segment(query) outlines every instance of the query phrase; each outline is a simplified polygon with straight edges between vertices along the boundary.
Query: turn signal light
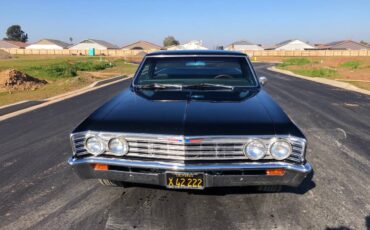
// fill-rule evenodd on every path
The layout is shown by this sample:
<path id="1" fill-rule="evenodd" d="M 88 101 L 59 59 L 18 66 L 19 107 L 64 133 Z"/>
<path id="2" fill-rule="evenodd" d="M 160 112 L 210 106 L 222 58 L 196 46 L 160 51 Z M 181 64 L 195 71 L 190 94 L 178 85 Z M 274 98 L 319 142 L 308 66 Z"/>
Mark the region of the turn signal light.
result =
<path id="1" fill-rule="evenodd" d="M 108 165 L 104 164 L 92 164 L 93 169 L 96 170 L 101 170 L 105 171 L 108 170 Z"/>
<path id="2" fill-rule="evenodd" d="M 285 169 L 268 169 L 270 170 L 266 170 L 266 174 L 268 175 L 275 176 L 281 176 L 285 174 Z"/>

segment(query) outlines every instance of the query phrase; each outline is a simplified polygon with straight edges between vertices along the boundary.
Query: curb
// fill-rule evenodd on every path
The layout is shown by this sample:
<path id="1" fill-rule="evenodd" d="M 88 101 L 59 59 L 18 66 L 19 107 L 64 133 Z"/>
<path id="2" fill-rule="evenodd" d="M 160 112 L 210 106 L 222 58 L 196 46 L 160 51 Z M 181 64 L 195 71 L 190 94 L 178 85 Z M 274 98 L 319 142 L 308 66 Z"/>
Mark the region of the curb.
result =
<path id="1" fill-rule="evenodd" d="M 45 100 L 26 100 L 24 101 L 23 101 L 8 105 L 0 107 L 0 116 L 10 113 L 27 108 L 33 106 L 41 104 L 45 102 Z"/>
<path id="2" fill-rule="evenodd" d="M 23 101 L 8 105 L 0 107 L 0 121 L 34 110 L 54 103 L 80 95 L 84 93 L 88 92 L 116 83 L 126 80 L 132 77 L 133 75 L 127 76 L 119 76 L 94 82 L 87 86 L 77 90 L 58 95 L 46 99 L 40 100 L 29 100 Z"/>
<path id="3" fill-rule="evenodd" d="M 370 95 L 370 91 L 365 90 L 357 87 L 348 83 L 344 82 L 337 81 L 329 79 L 316 77 L 309 77 L 293 73 L 293 72 L 287 70 L 283 70 L 279 69 L 274 66 L 267 68 L 270 71 L 276 72 L 295 77 L 307 80 L 312 81 L 319 83 L 328 85 L 347 90 L 354 92 Z"/>

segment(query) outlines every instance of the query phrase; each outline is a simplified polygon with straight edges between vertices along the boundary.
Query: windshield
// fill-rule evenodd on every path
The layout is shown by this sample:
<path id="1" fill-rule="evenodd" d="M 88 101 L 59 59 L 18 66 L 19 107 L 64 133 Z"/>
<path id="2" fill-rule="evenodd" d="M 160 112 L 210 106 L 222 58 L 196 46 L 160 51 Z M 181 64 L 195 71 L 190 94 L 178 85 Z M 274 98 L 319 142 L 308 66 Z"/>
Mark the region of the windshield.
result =
<path id="1" fill-rule="evenodd" d="M 254 87 L 258 85 L 254 77 L 245 57 L 181 57 L 157 58 L 153 57 L 151 58 L 147 58 L 134 82 L 135 85 L 140 86 L 159 84 L 168 84 L 184 86 L 196 85 L 200 84 L 205 85 L 209 84 L 225 86 L 229 86 Z"/>

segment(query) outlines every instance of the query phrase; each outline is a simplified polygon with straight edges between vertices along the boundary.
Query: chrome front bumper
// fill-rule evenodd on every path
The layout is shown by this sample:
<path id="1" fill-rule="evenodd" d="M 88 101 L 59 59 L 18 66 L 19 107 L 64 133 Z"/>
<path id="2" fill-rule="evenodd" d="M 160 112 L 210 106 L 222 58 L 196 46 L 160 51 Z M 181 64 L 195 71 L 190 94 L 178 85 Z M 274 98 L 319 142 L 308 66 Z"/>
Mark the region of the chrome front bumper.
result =
<path id="1" fill-rule="evenodd" d="M 97 157 L 75 158 L 71 157 L 68 162 L 80 178 L 87 179 L 107 179 L 142 184 L 147 184 L 165 186 L 165 172 L 199 172 L 204 173 L 205 183 L 205 187 L 218 187 L 241 186 L 268 185 L 286 185 L 295 187 L 299 186 L 304 179 L 312 172 L 312 166 L 308 163 L 301 165 L 282 162 L 262 163 L 252 163 L 248 162 L 240 163 L 194 163 L 190 164 L 150 161 L 145 161 L 107 158 Z M 285 174 L 281 176 L 274 176 L 257 173 L 268 169 L 285 169 Z M 105 164 L 112 167 L 108 170 L 94 170 L 91 164 Z"/>

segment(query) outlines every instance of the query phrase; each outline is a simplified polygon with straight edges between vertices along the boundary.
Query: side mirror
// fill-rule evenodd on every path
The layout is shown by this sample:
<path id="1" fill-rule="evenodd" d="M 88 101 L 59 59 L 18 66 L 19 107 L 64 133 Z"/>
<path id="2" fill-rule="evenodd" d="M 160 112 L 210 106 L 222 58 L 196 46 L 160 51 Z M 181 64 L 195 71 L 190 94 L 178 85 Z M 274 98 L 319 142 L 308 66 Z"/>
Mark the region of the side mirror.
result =
<path id="1" fill-rule="evenodd" d="M 268 81 L 266 77 L 262 76 L 260 77 L 259 78 L 259 82 L 263 87 L 267 82 Z"/>

